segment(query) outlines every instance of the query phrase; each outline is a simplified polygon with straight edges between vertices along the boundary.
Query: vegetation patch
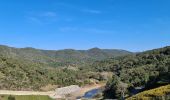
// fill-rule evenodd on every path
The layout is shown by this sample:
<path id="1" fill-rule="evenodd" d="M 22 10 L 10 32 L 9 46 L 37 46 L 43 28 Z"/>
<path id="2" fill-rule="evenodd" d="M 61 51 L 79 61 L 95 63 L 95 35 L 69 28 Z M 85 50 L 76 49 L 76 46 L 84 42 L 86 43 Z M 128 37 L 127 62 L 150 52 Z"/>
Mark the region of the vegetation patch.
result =
<path id="1" fill-rule="evenodd" d="M 36 95 L 38 96 L 33 95 L 25 96 L 20 96 L 6 95 L 1 95 L 0 98 L 0 100 L 54 100 L 52 99 L 48 96 L 42 96 Z"/>
<path id="2" fill-rule="evenodd" d="M 96 61 L 98 62 L 93 63 L 93 67 L 96 72 L 105 72 L 112 71 L 114 75 L 113 76 L 107 83 L 106 89 L 104 93 L 104 97 L 105 99 L 109 99 L 124 98 L 132 95 L 138 93 L 137 91 L 141 91 L 151 89 L 169 84 L 170 84 L 170 47 L 164 47 L 166 48 L 162 48 L 148 51 L 131 55 L 123 56 L 125 57 L 112 58 L 101 61 Z M 144 88 L 139 88 L 142 87 Z M 134 92 L 132 91 L 135 90 Z M 160 94 L 155 94 L 158 95 Z"/>
<path id="3" fill-rule="evenodd" d="M 140 93 L 127 99 L 128 100 L 154 100 L 152 99 L 160 100 L 158 99 L 163 100 L 169 100 L 170 98 L 170 83 L 169 85 L 158 87 L 160 88 L 157 88 L 146 91 Z"/>

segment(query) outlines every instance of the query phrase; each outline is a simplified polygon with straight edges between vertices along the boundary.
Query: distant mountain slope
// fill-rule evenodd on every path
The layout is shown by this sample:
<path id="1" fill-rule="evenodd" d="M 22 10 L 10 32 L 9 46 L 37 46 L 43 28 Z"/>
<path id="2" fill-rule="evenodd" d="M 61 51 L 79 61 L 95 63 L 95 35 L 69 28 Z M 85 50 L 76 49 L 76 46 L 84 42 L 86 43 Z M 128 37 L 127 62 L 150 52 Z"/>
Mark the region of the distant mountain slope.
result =
<path id="1" fill-rule="evenodd" d="M 90 79 L 94 80 L 99 81 L 104 79 L 102 75 L 99 73 L 94 72 L 91 70 L 83 70 L 79 68 L 81 67 L 79 66 L 84 67 L 83 65 L 89 66 L 93 61 L 99 60 L 111 57 L 118 56 L 118 54 L 111 53 L 112 49 L 109 53 L 107 51 L 96 48 L 95 48 L 88 50 L 76 50 L 68 49 L 55 51 L 53 50 L 42 50 L 31 48 L 16 48 L 5 46 L 0 46 L 0 89 L 17 90 L 42 90 L 47 87 L 52 87 L 56 88 L 56 86 L 66 86 L 75 84 L 80 85 L 88 84 L 91 83 Z M 131 54 L 130 52 L 124 53 L 125 51 L 121 55 Z M 118 50 L 114 50 L 112 51 L 119 52 L 119 50 Z M 62 66 L 63 67 L 58 67 L 58 66 Z M 76 66 L 77 67 L 72 67 L 72 66 Z M 57 67 L 59 68 L 54 68 Z"/>
<path id="2" fill-rule="evenodd" d="M 170 84 L 170 47 L 167 47 L 148 51 L 141 53 L 134 54 L 127 51 L 121 50 L 108 50 L 104 49 L 94 48 L 87 50 L 74 50 L 70 49 L 54 51 L 55 50 L 42 50 L 31 48 L 15 48 L 4 46 L 0 46 L 0 89 L 21 90 L 40 90 L 45 88 L 43 87 L 54 86 L 66 86 L 74 84 L 82 85 L 100 81 L 104 81 L 108 80 L 107 86 L 107 90 L 104 95 L 111 94 L 112 98 L 120 97 L 120 88 L 119 83 L 124 83 L 121 85 L 128 86 L 125 94 L 129 94 L 130 89 L 137 87 L 144 86 L 147 88 L 154 88 L 161 85 Z M 110 72 L 114 73 L 113 78 L 110 79 L 106 74 Z M 65 66 L 63 67 L 54 68 L 58 66 Z M 75 65 L 77 67 L 71 67 Z M 105 75 L 102 73 L 106 73 Z"/>
<path id="3" fill-rule="evenodd" d="M 69 49 L 54 51 L 56 50 L 43 50 L 31 48 L 15 48 L 1 45 L 0 48 L 0 55 L 2 55 L 6 57 L 18 59 L 23 59 L 28 60 L 33 62 L 37 62 L 49 65 L 50 66 L 56 67 L 57 66 L 62 66 L 66 65 L 66 66 L 70 65 L 73 66 L 78 64 L 82 64 L 93 61 L 98 60 L 106 59 L 107 58 L 112 57 L 123 56 L 128 54 L 132 54 L 133 53 L 124 50 L 104 49 L 94 48 L 87 50 L 77 50 Z"/>

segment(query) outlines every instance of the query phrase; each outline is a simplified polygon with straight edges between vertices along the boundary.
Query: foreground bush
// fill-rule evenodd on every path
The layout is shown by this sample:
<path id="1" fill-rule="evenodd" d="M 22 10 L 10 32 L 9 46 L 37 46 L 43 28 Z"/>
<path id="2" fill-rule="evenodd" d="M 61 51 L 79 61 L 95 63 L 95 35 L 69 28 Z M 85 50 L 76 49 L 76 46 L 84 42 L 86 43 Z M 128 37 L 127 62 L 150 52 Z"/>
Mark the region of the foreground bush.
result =
<path id="1" fill-rule="evenodd" d="M 169 85 L 158 87 L 160 88 L 157 88 L 146 91 L 143 92 L 129 98 L 126 100 L 156 100 L 154 99 L 159 100 L 169 100 L 170 98 L 170 83 Z"/>

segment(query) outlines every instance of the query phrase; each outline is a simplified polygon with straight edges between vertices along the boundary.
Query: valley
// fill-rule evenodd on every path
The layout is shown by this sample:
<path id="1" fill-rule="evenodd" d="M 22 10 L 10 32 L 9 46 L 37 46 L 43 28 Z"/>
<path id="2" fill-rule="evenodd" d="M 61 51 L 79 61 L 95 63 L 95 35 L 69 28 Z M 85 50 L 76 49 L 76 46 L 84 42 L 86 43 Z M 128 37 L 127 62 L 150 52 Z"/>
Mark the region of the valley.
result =
<path id="1" fill-rule="evenodd" d="M 0 100 L 170 100 L 170 12 L 170 0 L 0 0 Z"/>
<path id="2" fill-rule="evenodd" d="M 102 92 L 94 95 L 94 98 L 113 99 L 124 98 L 128 98 L 136 94 L 131 93 L 131 91 L 140 87 L 144 87 L 138 92 L 143 92 L 143 91 L 156 88 L 162 86 L 170 84 L 169 76 L 170 78 L 170 47 L 166 47 L 137 53 L 127 52 L 125 54 L 125 50 L 115 51 L 121 53 L 114 56 L 115 48 L 114 51 L 104 50 L 96 48 L 85 51 L 68 50 L 60 51 L 47 51 L 30 48 L 25 48 L 23 49 L 4 46 L 0 46 L 0 94 L 3 95 L 26 96 L 30 96 L 31 95 L 35 96 L 39 95 L 46 96 L 50 97 L 54 99 L 59 98 L 65 98 L 73 100 L 77 98 L 83 97 L 87 93 L 93 93 L 92 90 L 97 91 L 100 87 L 104 87 L 103 88 Z M 61 94 L 57 92 L 57 89 L 61 89 L 64 94 L 58 95 Z M 77 91 L 72 90 L 71 86 L 77 86 Z M 88 52 L 88 56 L 83 53 Z M 111 52 L 114 55 L 110 55 Z M 77 61 L 81 59 L 81 62 Z M 39 90 L 41 92 L 35 92 Z M 69 88 L 65 90 L 64 88 Z"/>

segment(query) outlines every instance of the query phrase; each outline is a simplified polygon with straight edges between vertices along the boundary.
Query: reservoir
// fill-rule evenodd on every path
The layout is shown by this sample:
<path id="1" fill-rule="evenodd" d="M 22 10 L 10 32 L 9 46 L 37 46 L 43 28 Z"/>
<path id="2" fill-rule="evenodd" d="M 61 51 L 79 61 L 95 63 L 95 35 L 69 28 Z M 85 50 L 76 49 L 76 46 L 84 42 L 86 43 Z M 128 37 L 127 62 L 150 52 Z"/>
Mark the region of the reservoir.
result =
<path id="1" fill-rule="evenodd" d="M 83 98 L 90 98 L 88 99 L 92 98 L 99 93 L 103 92 L 102 91 L 100 88 L 98 89 L 93 89 L 89 91 L 84 94 Z"/>

